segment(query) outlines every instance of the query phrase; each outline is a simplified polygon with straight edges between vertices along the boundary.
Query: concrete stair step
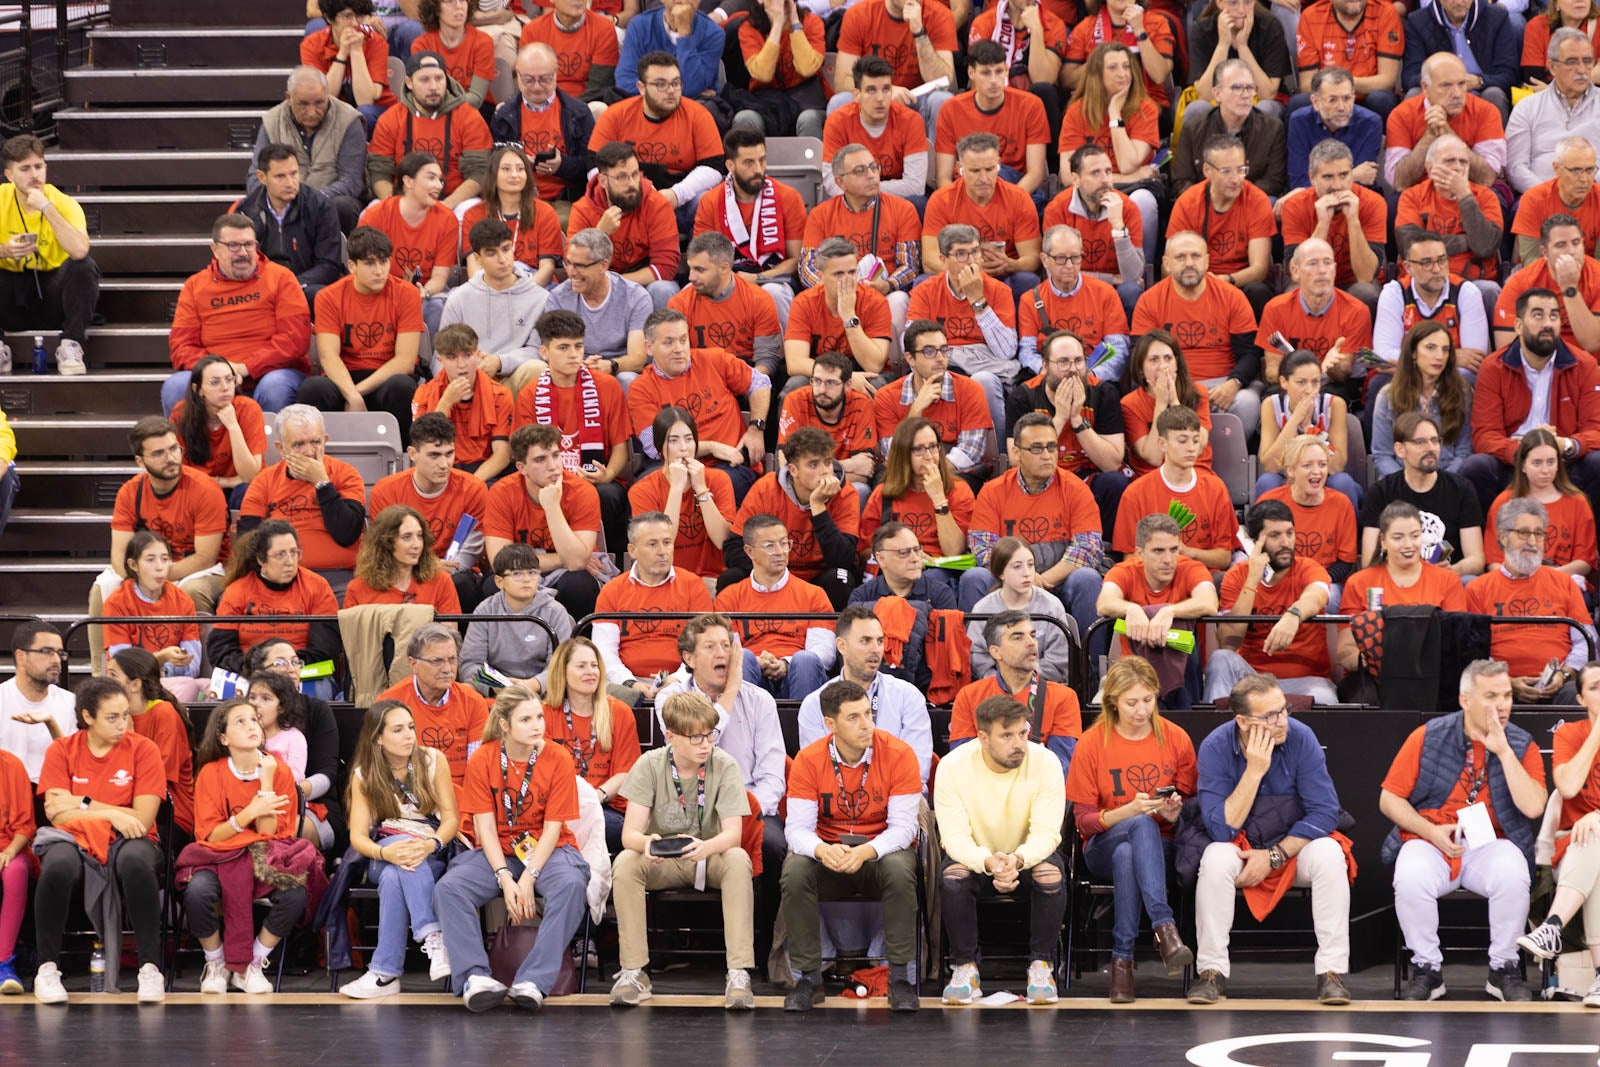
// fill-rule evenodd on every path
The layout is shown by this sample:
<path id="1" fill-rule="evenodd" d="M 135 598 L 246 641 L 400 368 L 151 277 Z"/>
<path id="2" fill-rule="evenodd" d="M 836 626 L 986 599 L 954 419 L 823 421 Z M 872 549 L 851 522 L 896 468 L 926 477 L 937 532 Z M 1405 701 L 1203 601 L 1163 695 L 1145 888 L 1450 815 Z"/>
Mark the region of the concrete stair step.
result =
<path id="1" fill-rule="evenodd" d="M 109 514 L 102 511 L 72 511 L 56 508 L 19 507 L 13 509 L 4 534 L 5 549 L 9 553 L 65 553 L 74 557 L 101 557 L 105 555 L 109 541 Z"/>
<path id="2" fill-rule="evenodd" d="M 211 104 L 236 103 L 271 106 L 283 98 L 287 70 L 298 61 L 298 49 L 282 53 L 268 52 L 256 57 L 259 64 L 203 69 L 112 69 L 82 68 L 66 71 L 63 90 L 68 103 L 74 105 L 96 104 L 119 105 L 183 104 L 198 100 Z"/>
<path id="3" fill-rule="evenodd" d="M 80 413 L 139 416 L 158 412 L 160 385 L 169 374 L 157 371 L 93 372 L 83 376 L 65 377 L 56 374 L 37 376 L 26 374 L 0 377 L 0 407 L 12 418 L 24 415 L 60 415 Z"/>
<path id="4" fill-rule="evenodd" d="M 62 149 L 115 150 L 187 150 L 250 148 L 254 143 L 262 112 L 258 109 L 213 109 L 195 110 L 92 107 L 63 109 L 55 113 L 59 142 Z"/>
<path id="5" fill-rule="evenodd" d="M 125 189 L 147 188 L 166 193 L 179 188 L 213 188 L 240 185 L 250 160 L 248 148 L 235 150 L 159 152 L 142 151 L 64 150 L 50 154 L 50 176 L 53 184 L 71 191 L 87 188 Z"/>
<path id="6" fill-rule="evenodd" d="M 18 455 L 27 457 L 98 458 L 124 459 L 130 454 L 126 435 L 136 420 L 134 416 L 95 415 L 22 415 L 10 420 L 16 439 Z"/>
<path id="7" fill-rule="evenodd" d="M 156 29 L 145 27 L 106 27 L 88 33 L 95 68 L 216 68 L 249 67 L 266 57 L 296 57 L 304 32 L 303 22 L 298 25 L 268 26 L 247 28 L 171 27 Z M 228 16 L 232 20 L 239 12 L 229 11 Z M 295 60 L 285 59 L 286 66 Z"/>
<path id="8" fill-rule="evenodd" d="M 210 232 L 178 235 L 130 235 L 104 236 L 94 241 L 93 252 L 96 262 L 104 273 L 114 275 L 190 273 L 203 267 L 210 258 Z"/>
<path id="9" fill-rule="evenodd" d="M 18 466 L 21 479 L 16 506 L 74 509 L 102 509 L 108 517 L 118 490 L 130 478 L 139 473 L 139 467 L 125 457 L 110 461 L 60 460 L 38 460 L 24 457 Z M 3 580 L 0 580 L 0 596 L 4 593 Z M 126 453 L 126 441 L 122 449 Z"/>
<path id="10" fill-rule="evenodd" d="M 152 323 L 171 324 L 178 296 L 190 269 L 181 275 L 156 278 L 105 278 L 101 283 L 97 311 L 111 322 Z"/>
<path id="11" fill-rule="evenodd" d="M 173 193 L 90 192 L 75 198 L 83 209 L 90 235 L 95 238 L 136 234 L 207 233 L 217 217 L 224 213 L 244 193 L 241 188 Z M 238 179 L 243 179 L 242 169 Z"/>
<path id="12" fill-rule="evenodd" d="M 87 559 L 58 555 L 20 558 L 0 558 L 0 610 L 9 613 L 9 604 L 46 603 L 67 604 L 82 599 L 86 612 L 88 588 L 94 579 L 108 564 L 107 558 Z"/>

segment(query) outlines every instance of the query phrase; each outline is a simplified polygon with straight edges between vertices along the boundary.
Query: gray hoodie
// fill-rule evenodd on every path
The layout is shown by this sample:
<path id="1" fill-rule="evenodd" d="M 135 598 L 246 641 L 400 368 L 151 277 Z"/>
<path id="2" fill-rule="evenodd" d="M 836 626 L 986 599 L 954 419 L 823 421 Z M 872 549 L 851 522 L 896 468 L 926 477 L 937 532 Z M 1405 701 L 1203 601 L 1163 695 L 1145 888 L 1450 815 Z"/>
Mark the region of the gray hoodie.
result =
<path id="1" fill-rule="evenodd" d="M 497 291 L 490 287 L 480 271 L 465 283 L 450 292 L 440 319 L 440 327 L 464 322 L 478 334 L 480 351 L 500 358 L 500 377 L 506 377 L 529 360 L 538 358 L 540 341 L 535 324 L 546 308 L 549 293 L 527 276 L 518 274 L 510 287 L 504 291 Z M 430 366 L 435 375 L 440 371 L 436 355 Z"/>
<path id="2" fill-rule="evenodd" d="M 530 622 L 470 622 L 460 653 L 459 680 L 472 685 L 485 695 L 492 695 L 492 690 L 476 680 L 477 671 L 486 663 L 507 676 L 518 678 L 533 678 L 540 675 L 553 651 L 548 634 L 542 627 Z M 473 615 L 500 615 L 519 614 L 541 619 L 556 633 L 559 642 L 571 637 L 573 624 L 569 614 L 557 601 L 550 589 L 540 588 L 531 603 L 521 612 L 513 612 L 508 608 L 503 592 L 498 592 L 478 605 Z"/>

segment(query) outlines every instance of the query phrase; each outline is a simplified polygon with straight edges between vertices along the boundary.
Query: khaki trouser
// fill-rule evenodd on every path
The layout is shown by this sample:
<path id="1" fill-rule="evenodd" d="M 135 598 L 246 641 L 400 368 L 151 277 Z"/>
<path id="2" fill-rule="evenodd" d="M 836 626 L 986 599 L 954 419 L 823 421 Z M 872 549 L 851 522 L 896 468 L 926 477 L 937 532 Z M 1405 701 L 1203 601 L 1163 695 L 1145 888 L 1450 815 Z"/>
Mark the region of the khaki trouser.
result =
<path id="1" fill-rule="evenodd" d="M 1315 973 L 1348 973 L 1350 888 L 1344 854 L 1338 842 L 1329 836 L 1308 843 L 1296 857 L 1294 887 L 1311 889 L 1311 907 L 1318 948 L 1314 961 Z M 1236 848 L 1228 842 L 1209 844 L 1203 854 L 1197 882 L 1195 899 L 1197 939 L 1195 967 L 1199 971 L 1214 970 L 1227 977 L 1230 972 L 1228 949 L 1238 892 L 1234 881 L 1244 866 Z"/>
<path id="2" fill-rule="evenodd" d="M 612 895 L 618 923 L 620 965 L 626 969 L 641 969 L 650 962 L 646 928 L 646 894 L 648 890 L 692 888 L 695 878 L 695 863 L 673 859 L 655 859 L 625 848 L 612 863 Z M 753 947 L 753 878 L 750 856 L 741 848 L 735 847 L 706 859 L 706 888 L 720 889 L 728 969 L 752 969 L 755 963 Z"/>
<path id="3" fill-rule="evenodd" d="M 1581 895 L 1583 899 L 1581 911 L 1586 936 L 1600 943 L 1600 841 L 1592 841 L 1584 845 L 1570 844 L 1557 870 L 1557 886 L 1567 888 Z"/>

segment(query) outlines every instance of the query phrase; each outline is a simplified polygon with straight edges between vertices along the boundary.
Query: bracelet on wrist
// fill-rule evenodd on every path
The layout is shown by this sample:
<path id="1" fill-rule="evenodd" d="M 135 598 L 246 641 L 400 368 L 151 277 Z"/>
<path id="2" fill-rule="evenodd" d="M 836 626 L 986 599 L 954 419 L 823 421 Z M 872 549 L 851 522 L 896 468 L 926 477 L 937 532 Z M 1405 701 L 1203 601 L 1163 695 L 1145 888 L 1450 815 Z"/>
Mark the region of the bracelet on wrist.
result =
<path id="1" fill-rule="evenodd" d="M 230 815 L 228 821 L 229 826 L 233 829 L 236 834 L 244 832 L 236 820 L 236 816 Z"/>

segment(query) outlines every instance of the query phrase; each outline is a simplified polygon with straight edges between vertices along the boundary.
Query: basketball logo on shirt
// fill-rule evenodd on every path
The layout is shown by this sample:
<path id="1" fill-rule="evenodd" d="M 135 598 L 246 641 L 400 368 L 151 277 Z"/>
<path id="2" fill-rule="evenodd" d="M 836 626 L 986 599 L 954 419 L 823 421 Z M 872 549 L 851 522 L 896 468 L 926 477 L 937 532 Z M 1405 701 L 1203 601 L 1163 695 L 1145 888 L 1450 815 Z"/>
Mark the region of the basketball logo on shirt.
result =
<path id="1" fill-rule="evenodd" d="M 679 546 L 702 543 L 706 536 L 704 521 L 698 508 L 683 510 L 680 520 Z"/>
<path id="2" fill-rule="evenodd" d="M 897 74 L 903 70 L 914 54 L 914 50 L 911 46 L 904 44 L 875 44 L 870 46 L 873 53 L 878 55 L 894 67 Z"/>
<path id="3" fill-rule="evenodd" d="M 653 605 L 634 609 L 628 618 L 620 621 L 619 630 L 621 636 L 628 636 L 631 632 L 633 636 L 640 637 L 656 634 L 664 623 L 658 618 L 647 619 L 643 616 L 660 613 L 663 609 Z"/>
<path id="4" fill-rule="evenodd" d="M 140 646 L 149 649 L 162 649 L 179 645 L 181 639 L 178 626 L 170 624 L 142 624 L 136 628 L 137 642 Z"/>
<path id="5" fill-rule="evenodd" d="M 982 241 L 986 243 L 998 241 L 1008 241 L 1008 233 L 1002 232 L 990 223 L 985 223 L 977 227 L 979 231 Z"/>
<path id="6" fill-rule="evenodd" d="M 307 492 L 298 493 L 286 499 L 268 502 L 266 518 L 280 517 L 288 521 L 298 529 L 303 522 L 313 515 L 320 517 L 320 508 L 317 503 L 311 486 L 306 485 Z"/>
<path id="7" fill-rule="evenodd" d="M 613 261 L 620 270 L 631 270 L 636 268 L 645 257 L 645 246 L 640 242 L 632 238 L 620 238 L 613 233 Z"/>
<path id="8" fill-rule="evenodd" d="M 963 344 L 983 344 L 983 337 L 978 327 L 976 318 L 969 316 L 949 316 L 940 318 L 947 337 L 947 343 L 954 347 Z"/>
<path id="9" fill-rule="evenodd" d="M 1233 231 L 1220 230 L 1212 233 L 1208 243 L 1211 256 L 1215 259 L 1224 259 L 1234 251 L 1237 243 L 1237 236 Z"/>
<path id="10" fill-rule="evenodd" d="M 1045 540 L 1051 525 L 1051 520 L 1046 516 L 1028 516 L 1018 520 L 1005 520 L 1009 535 L 1014 535 L 1031 544 L 1036 544 Z"/>
<path id="11" fill-rule="evenodd" d="M 639 141 L 634 144 L 635 154 L 642 164 L 663 165 L 669 157 L 670 148 L 666 143 L 651 141 Z"/>
<path id="12" fill-rule="evenodd" d="M 522 142 L 525 148 L 530 154 L 558 148 L 554 135 L 551 131 L 542 129 L 524 132 Z"/>
<path id="13" fill-rule="evenodd" d="M 803 560 L 816 558 L 818 554 L 814 535 L 808 531 L 790 531 L 791 549 L 791 559 L 799 559 Z"/>
<path id="14" fill-rule="evenodd" d="M 1084 269 L 1096 269 L 1107 260 L 1110 253 L 1110 243 L 1102 238 L 1085 239 L 1083 241 Z"/>
<path id="15" fill-rule="evenodd" d="M 576 51 L 558 51 L 558 79 L 568 81 L 575 80 L 585 75 L 589 65 L 584 55 Z"/>
<path id="16" fill-rule="evenodd" d="M 402 275 L 409 275 L 412 271 L 420 270 L 424 257 L 422 248 L 412 246 L 396 246 L 393 252 L 394 265 L 399 269 Z"/>
<path id="17" fill-rule="evenodd" d="M 1145 763 L 1126 767 L 1124 772 L 1129 786 L 1136 792 L 1150 793 L 1161 784 L 1161 769 L 1159 765 L 1152 763 Z"/>
<path id="18" fill-rule="evenodd" d="M 940 442 L 949 443 L 954 441 L 956 435 L 940 420 L 931 418 L 925 410 L 923 417 L 928 419 L 938 435 Z"/>
<path id="19" fill-rule="evenodd" d="M 370 322 L 354 323 L 350 325 L 350 336 L 353 344 L 362 348 L 372 348 L 378 346 L 385 338 L 387 327 L 384 322 Z"/>
<path id="20" fill-rule="evenodd" d="M 735 325 L 730 322 L 715 322 L 705 325 L 704 330 L 704 336 L 710 339 L 711 347 L 718 347 L 730 350 L 734 347 L 737 335 Z"/>
<path id="21" fill-rule="evenodd" d="M 896 516 L 898 520 L 914 532 L 921 541 L 931 533 L 934 526 L 934 520 L 931 514 L 924 512 L 915 512 Z"/>
<path id="22" fill-rule="evenodd" d="M 1207 332 L 1206 324 L 1202 321 L 1190 320 L 1168 325 L 1181 345 L 1185 347 L 1199 346 L 1205 341 Z"/>
<path id="23" fill-rule="evenodd" d="M 1307 559 L 1319 559 L 1322 552 L 1325 540 L 1324 535 L 1316 531 L 1296 529 L 1296 555 Z"/>
<path id="24" fill-rule="evenodd" d="M 414 137 L 412 144 L 412 152 L 425 152 L 432 155 L 437 160 L 442 162 L 446 159 L 444 142 L 442 138 L 432 137 Z"/>
<path id="25" fill-rule="evenodd" d="M 866 815 L 870 800 L 869 791 L 861 787 L 854 790 L 840 790 L 833 794 L 824 794 L 821 799 L 835 799 L 838 811 L 835 817 L 855 822 Z"/>
<path id="26" fill-rule="evenodd" d="M 455 740 L 454 731 L 446 727 L 434 725 L 429 725 L 422 729 L 419 736 L 422 744 L 439 750 L 447 753 L 453 749 Z"/>
<path id="27" fill-rule="evenodd" d="M 1526 617 L 1549 614 L 1558 614 L 1549 605 L 1535 597 L 1522 597 L 1511 600 L 1496 603 L 1496 614 L 1501 616 Z"/>

